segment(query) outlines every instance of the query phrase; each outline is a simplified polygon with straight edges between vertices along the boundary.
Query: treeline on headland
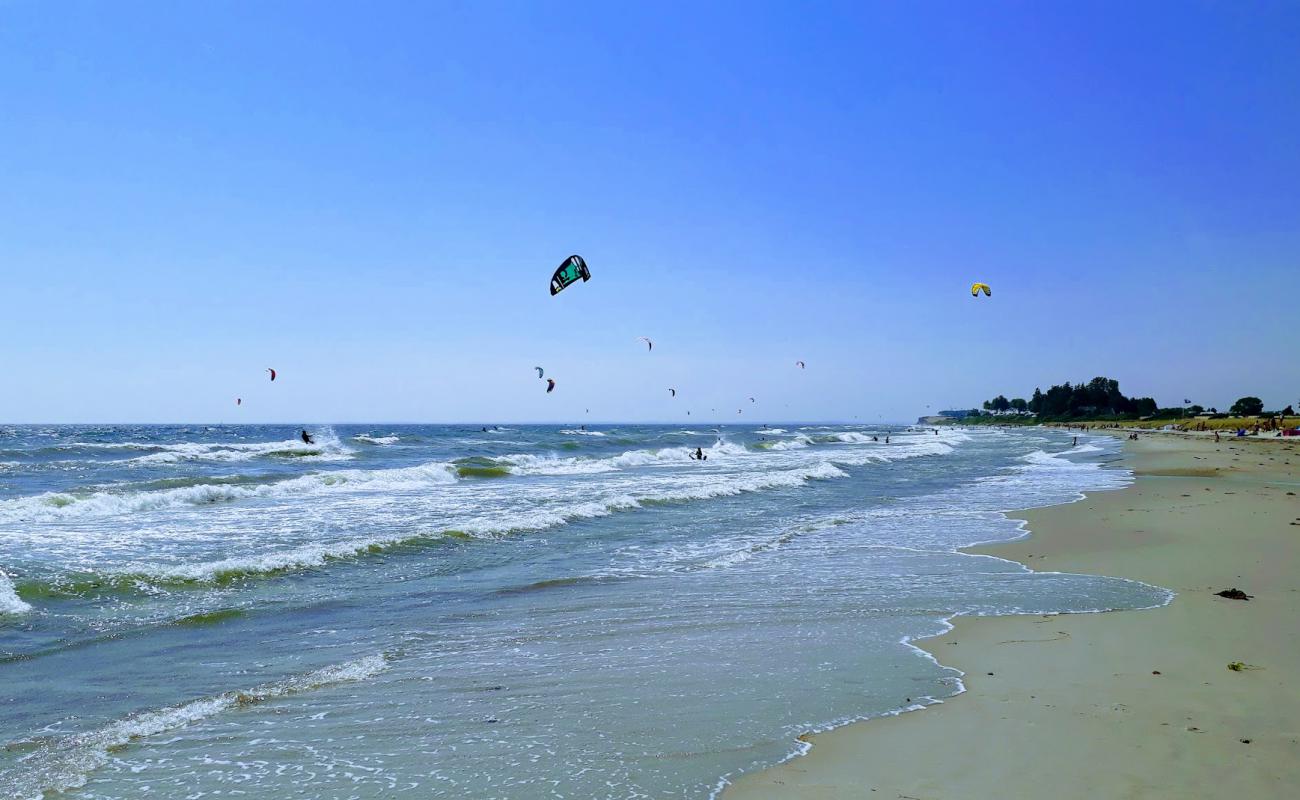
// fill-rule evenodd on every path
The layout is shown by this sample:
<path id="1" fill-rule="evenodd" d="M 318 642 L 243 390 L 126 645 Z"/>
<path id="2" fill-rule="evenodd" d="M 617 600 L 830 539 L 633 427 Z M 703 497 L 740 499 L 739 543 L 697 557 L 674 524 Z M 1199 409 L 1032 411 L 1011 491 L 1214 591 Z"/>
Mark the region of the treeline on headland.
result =
<path id="1" fill-rule="evenodd" d="M 1262 401 L 1258 397 L 1246 396 L 1239 399 L 1222 415 L 1217 408 L 1207 408 L 1185 401 L 1184 405 L 1161 408 L 1152 397 L 1127 397 L 1120 390 L 1118 380 L 1098 376 L 1087 382 L 1055 384 L 1045 392 L 1036 387 L 1030 399 L 1018 398 L 1009 399 L 1001 394 L 983 403 L 984 408 L 942 413 L 969 422 L 997 424 L 1083 421 L 1119 421 L 1145 419 L 1176 419 L 1208 414 L 1216 417 L 1289 416 L 1295 413 L 1290 406 L 1280 411 L 1265 411 Z"/>

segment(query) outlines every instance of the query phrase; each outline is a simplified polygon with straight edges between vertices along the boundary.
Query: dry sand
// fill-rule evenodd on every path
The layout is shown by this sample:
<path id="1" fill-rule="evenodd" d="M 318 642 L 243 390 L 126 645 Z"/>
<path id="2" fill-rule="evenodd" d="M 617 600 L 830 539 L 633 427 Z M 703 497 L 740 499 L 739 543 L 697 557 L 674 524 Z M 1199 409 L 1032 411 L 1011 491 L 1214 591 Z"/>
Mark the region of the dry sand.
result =
<path id="1" fill-rule="evenodd" d="M 1023 513 L 1033 536 L 1020 542 L 971 550 L 1020 561 L 1035 569 L 1100 574 L 1141 580 L 1176 590 L 1178 596 L 1166 608 L 1101 614 L 957 619 L 950 633 L 919 643 L 945 664 L 965 671 L 966 693 L 923 711 L 863 722 L 813 737 L 810 754 L 777 767 L 741 777 L 723 800 L 771 798 L 904 798 L 910 800 L 981 800 L 985 798 L 1213 798 L 1217 800 L 1300 797 L 1300 504 L 1300 441 L 1222 441 L 1156 434 L 1127 445 L 1127 461 L 1139 477 L 1128 489 L 1094 494 L 1077 503 Z M 1255 596 L 1251 601 L 1220 599 L 1213 592 L 1236 586 Z M 1259 668 L 1235 672 L 1226 667 L 1237 660 Z"/>

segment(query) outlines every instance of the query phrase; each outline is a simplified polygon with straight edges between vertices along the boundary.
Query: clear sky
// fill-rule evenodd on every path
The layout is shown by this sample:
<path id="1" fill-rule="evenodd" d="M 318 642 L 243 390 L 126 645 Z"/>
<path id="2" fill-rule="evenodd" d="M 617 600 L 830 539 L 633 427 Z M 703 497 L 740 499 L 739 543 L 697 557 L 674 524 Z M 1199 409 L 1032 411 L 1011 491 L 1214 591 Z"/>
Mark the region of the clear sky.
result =
<path id="1" fill-rule="evenodd" d="M 605 3 L 33 2 L 0 1 L 0 421 L 498 421 L 587 420 L 790 419 L 910 420 L 927 411 L 1103 374 L 1119 379 L 1125 393 L 1222 407 L 1248 393 L 1275 407 L 1300 400 L 1300 3 L 933 3 Z M 594 278 L 550 298 L 549 274 L 570 252 L 584 254 Z M 549 397 L 531 369 L 538 363 L 559 381 Z M 993 298 L 970 298 L 973 280 L 992 284 Z"/>

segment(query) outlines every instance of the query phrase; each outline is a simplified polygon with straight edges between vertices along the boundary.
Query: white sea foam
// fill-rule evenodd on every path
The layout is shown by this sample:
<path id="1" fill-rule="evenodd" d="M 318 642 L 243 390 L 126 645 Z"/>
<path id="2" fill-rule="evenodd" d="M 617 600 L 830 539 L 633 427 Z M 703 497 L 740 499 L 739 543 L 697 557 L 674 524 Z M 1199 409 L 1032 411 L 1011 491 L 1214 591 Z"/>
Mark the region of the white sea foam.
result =
<path id="1" fill-rule="evenodd" d="M 820 462 L 804 468 L 738 475 L 719 474 L 685 482 L 662 482 L 647 490 L 612 491 L 594 499 L 562 505 L 510 511 L 506 513 L 481 512 L 448 523 L 448 533 L 453 530 L 461 536 L 484 538 L 548 529 L 584 519 L 594 519 L 656 503 L 702 500 L 803 485 L 809 481 L 845 477 L 846 473 L 830 463 Z M 353 557 L 377 549 L 409 544 L 447 534 L 439 533 L 399 534 L 390 536 L 358 538 L 332 542 L 318 542 L 284 550 L 242 555 L 213 561 L 181 564 L 133 563 L 114 571 L 140 577 L 145 581 L 187 581 L 212 582 L 229 575 L 267 573 L 320 566 L 332 559 Z"/>
<path id="2" fill-rule="evenodd" d="M 42 798 L 48 793 L 59 793 L 85 786 L 89 773 L 108 763 L 112 752 L 139 740 L 182 728 L 222 713 L 337 684 L 367 680 L 387 669 L 389 663 L 381 653 L 353 661 L 326 667 L 309 673 L 244 691 L 232 691 L 170 707 L 135 714 L 97 729 L 64 737 L 38 745 L 35 750 L 19 759 L 17 767 L 0 774 L 0 796 L 24 800 Z"/>
<path id="3" fill-rule="evenodd" d="M 309 444 L 297 439 L 250 443 L 185 443 L 165 444 L 141 442 L 128 442 L 112 444 L 77 444 L 81 447 L 99 447 L 107 449 L 146 449 L 157 451 L 127 460 L 131 463 L 146 465 L 175 463 L 189 461 L 237 462 L 270 457 L 298 458 L 311 461 L 337 461 L 352 458 L 354 454 L 341 443 L 331 428 L 314 435 L 314 443 Z"/>
<path id="4" fill-rule="evenodd" d="M 253 486 L 221 483 L 204 483 L 170 489 L 139 492 L 124 492 L 107 489 L 83 493 L 49 493 L 0 501 L 0 521 L 45 521 L 74 517 L 101 517 L 145 512 L 162 509 L 209 505 L 250 499 L 285 497 L 345 489 L 352 490 L 387 491 L 418 488 L 456 482 L 455 465 L 437 462 L 417 466 L 379 470 L 342 470 L 314 473 L 274 483 Z"/>
<path id="5" fill-rule="evenodd" d="M 351 438 L 359 442 L 372 445 L 388 445 L 395 444 L 400 440 L 399 436 L 390 434 L 386 436 L 371 436 L 367 434 L 357 434 Z"/>
<path id="6" fill-rule="evenodd" d="M 20 615 L 31 611 L 31 606 L 19 597 L 11 580 L 4 571 L 0 569 L 0 616 L 7 615 Z"/>
<path id="7" fill-rule="evenodd" d="M 597 437 L 604 437 L 608 434 L 598 431 L 591 431 L 580 429 L 565 429 L 558 432 L 567 435 L 581 435 Z"/>
<path id="8" fill-rule="evenodd" d="M 523 475 L 547 475 L 598 474 L 645 466 L 676 465 L 688 463 L 696 448 L 680 446 L 657 449 L 648 449 L 627 451 L 619 455 L 603 458 L 540 456 L 529 454 L 517 454 L 497 457 L 492 460 L 508 467 L 512 473 Z M 714 463 L 726 459 L 749 454 L 745 447 L 722 440 L 703 450 Z"/>

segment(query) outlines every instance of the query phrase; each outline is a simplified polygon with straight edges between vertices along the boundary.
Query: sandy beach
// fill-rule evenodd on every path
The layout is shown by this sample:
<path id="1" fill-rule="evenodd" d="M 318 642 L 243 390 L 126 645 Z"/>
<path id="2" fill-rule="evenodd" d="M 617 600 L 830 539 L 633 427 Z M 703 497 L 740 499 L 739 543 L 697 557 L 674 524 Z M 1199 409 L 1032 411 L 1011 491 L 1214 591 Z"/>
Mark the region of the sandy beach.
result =
<path id="1" fill-rule="evenodd" d="M 1101 614 L 956 619 L 949 634 L 919 643 L 942 663 L 964 671 L 965 693 L 922 711 L 860 723 L 812 737 L 810 753 L 772 769 L 744 776 L 725 792 L 727 800 L 770 798 L 904 798 L 908 800 L 999 798 L 1276 798 L 1290 796 L 1300 787 L 1300 638 L 1296 634 L 1300 603 L 1300 443 L 1284 440 L 1211 440 L 1173 435 L 1146 436 L 1126 446 L 1126 461 L 1139 477 L 1130 488 L 1091 495 L 1080 502 L 1023 513 L 1033 534 L 1020 542 L 971 550 L 1022 562 L 1037 570 L 1101 574 L 1149 582 L 1178 592 L 1171 604 L 1162 608 Z M 1234 586 L 1254 596 L 1250 601 L 1219 598 L 1214 593 Z"/>

